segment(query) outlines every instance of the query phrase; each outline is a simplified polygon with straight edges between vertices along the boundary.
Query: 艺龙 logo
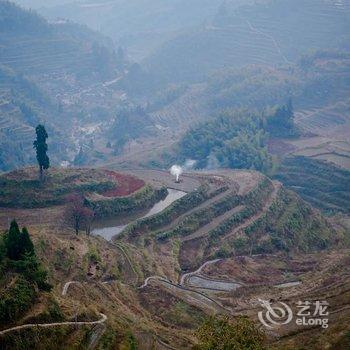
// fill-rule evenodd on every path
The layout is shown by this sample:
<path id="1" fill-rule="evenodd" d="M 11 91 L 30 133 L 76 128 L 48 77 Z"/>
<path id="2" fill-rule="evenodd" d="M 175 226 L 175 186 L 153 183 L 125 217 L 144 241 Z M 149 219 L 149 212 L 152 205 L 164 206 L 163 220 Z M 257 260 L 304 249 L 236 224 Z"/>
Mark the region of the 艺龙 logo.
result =
<path id="1" fill-rule="evenodd" d="M 293 313 L 291 308 L 287 304 L 280 302 L 276 305 L 272 306 L 269 301 L 259 299 L 259 301 L 264 310 L 259 312 L 258 316 L 261 323 L 268 328 L 273 328 L 280 325 L 284 325 L 290 323 L 293 317 Z"/>
<path id="2" fill-rule="evenodd" d="M 323 328 L 328 328 L 328 318 L 329 314 L 328 307 L 329 305 L 327 301 L 323 300 L 324 301 L 317 300 L 312 302 L 307 300 L 305 301 L 299 301 L 295 304 L 298 311 L 296 311 L 295 325 L 300 326 L 320 326 Z M 293 318 L 293 312 L 290 306 L 283 302 L 279 302 L 273 305 L 268 301 L 259 299 L 259 301 L 264 310 L 258 312 L 258 318 L 263 325 L 268 328 L 274 328 L 281 325 L 285 325 L 291 322 Z"/>

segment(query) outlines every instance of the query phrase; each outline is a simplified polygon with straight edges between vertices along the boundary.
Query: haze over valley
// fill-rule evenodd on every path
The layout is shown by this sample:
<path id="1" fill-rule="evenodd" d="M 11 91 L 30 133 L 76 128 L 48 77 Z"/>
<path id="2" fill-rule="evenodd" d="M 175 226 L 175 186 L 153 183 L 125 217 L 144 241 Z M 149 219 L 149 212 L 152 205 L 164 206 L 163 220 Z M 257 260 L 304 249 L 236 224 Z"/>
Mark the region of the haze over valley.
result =
<path id="1" fill-rule="evenodd" d="M 350 0 L 337 0 L 0 0 L 0 297 L 0 343 L 2 349 L 347 349 L 350 345 L 349 313 L 350 191 Z M 310 317 L 298 324 L 298 301 L 328 302 L 327 328 Z M 276 317 L 271 327 L 261 317 L 281 306 L 294 317 Z"/>

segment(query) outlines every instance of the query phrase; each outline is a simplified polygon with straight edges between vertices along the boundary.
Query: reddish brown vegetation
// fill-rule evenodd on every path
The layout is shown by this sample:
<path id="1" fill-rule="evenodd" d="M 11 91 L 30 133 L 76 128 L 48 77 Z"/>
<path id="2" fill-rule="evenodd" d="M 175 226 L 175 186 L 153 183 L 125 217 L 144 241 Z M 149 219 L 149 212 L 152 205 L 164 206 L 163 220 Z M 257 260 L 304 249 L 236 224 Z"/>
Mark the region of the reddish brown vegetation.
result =
<path id="1" fill-rule="evenodd" d="M 146 184 L 143 180 L 137 178 L 130 175 L 122 174 L 114 172 L 115 171 L 106 170 L 106 174 L 115 182 L 117 183 L 117 187 L 114 189 L 109 190 L 103 193 L 104 196 L 109 197 L 126 196 L 131 194 L 135 192 L 141 188 Z"/>
<path id="2" fill-rule="evenodd" d="M 67 196 L 68 205 L 66 209 L 65 218 L 67 223 L 74 228 L 76 234 L 78 234 L 80 229 L 84 228 L 87 234 L 89 234 L 92 221 L 94 217 L 94 213 L 91 209 L 84 206 L 84 199 L 81 195 L 73 193 Z"/>

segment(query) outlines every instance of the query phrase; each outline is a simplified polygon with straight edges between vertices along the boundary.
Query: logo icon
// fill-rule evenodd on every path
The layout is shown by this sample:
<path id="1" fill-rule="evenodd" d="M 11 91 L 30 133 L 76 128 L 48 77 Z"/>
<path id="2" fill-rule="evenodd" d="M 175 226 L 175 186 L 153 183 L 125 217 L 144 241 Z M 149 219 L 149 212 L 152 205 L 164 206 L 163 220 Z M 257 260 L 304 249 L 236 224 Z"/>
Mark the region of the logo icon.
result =
<path id="1" fill-rule="evenodd" d="M 263 311 L 259 311 L 258 316 L 259 320 L 265 327 L 270 328 L 275 328 L 276 326 L 285 325 L 291 322 L 293 317 L 293 313 L 291 309 L 286 303 L 280 302 L 276 305 L 272 305 L 269 301 L 259 299 L 260 304 L 264 309 Z"/>

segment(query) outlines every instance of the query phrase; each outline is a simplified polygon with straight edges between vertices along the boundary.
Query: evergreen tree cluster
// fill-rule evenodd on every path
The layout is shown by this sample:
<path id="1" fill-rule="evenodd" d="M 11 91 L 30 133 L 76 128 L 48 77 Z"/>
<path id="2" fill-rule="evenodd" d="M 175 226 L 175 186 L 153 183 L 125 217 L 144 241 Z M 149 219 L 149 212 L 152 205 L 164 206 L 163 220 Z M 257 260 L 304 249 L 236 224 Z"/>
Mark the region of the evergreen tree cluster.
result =
<path id="1" fill-rule="evenodd" d="M 9 272 L 15 272 L 20 274 L 30 283 L 36 284 L 39 289 L 46 290 L 50 290 L 51 286 L 47 282 L 47 273 L 43 268 L 37 258 L 33 244 L 28 231 L 24 226 L 21 231 L 15 219 L 10 224 L 9 230 L 5 233 L 0 241 L 0 265 L 2 274 Z"/>
<path id="2" fill-rule="evenodd" d="M 8 232 L 5 236 L 5 241 L 6 253 L 7 257 L 11 260 L 17 261 L 25 258 L 27 253 L 29 255 L 34 255 L 34 247 L 32 242 L 29 236 L 28 230 L 24 227 L 21 232 L 16 221 L 12 221 Z"/>
<path id="3" fill-rule="evenodd" d="M 192 128 L 184 135 L 179 144 L 180 157 L 185 158 L 196 159 L 198 168 L 216 168 L 220 167 L 242 169 L 254 169 L 259 171 L 268 172 L 272 166 L 272 158 L 267 149 L 267 142 L 270 137 L 280 138 L 285 138 L 298 136 L 299 132 L 294 123 L 294 115 L 292 102 L 290 99 L 287 104 L 261 113 L 253 112 L 249 110 L 233 110 L 229 109 L 222 113 L 216 118 L 200 124 Z"/>
<path id="4" fill-rule="evenodd" d="M 239 168 L 254 169 L 264 171 L 268 169 L 272 163 L 266 147 L 267 135 L 264 129 L 264 122 L 263 117 L 248 111 L 233 112 L 228 110 L 215 119 L 198 125 L 187 132 L 180 142 L 180 155 L 184 157 L 197 160 L 197 167 L 210 168 L 220 167 Z"/>
<path id="5" fill-rule="evenodd" d="M 290 98 L 286 105 L 276 108 L 274 113 L 266 118 L 266 129 L 270 136 L 275 137 L 294 137 L 299 135 L 298 131 L 294 123 L 294 115 L 293 106 Z"/>

